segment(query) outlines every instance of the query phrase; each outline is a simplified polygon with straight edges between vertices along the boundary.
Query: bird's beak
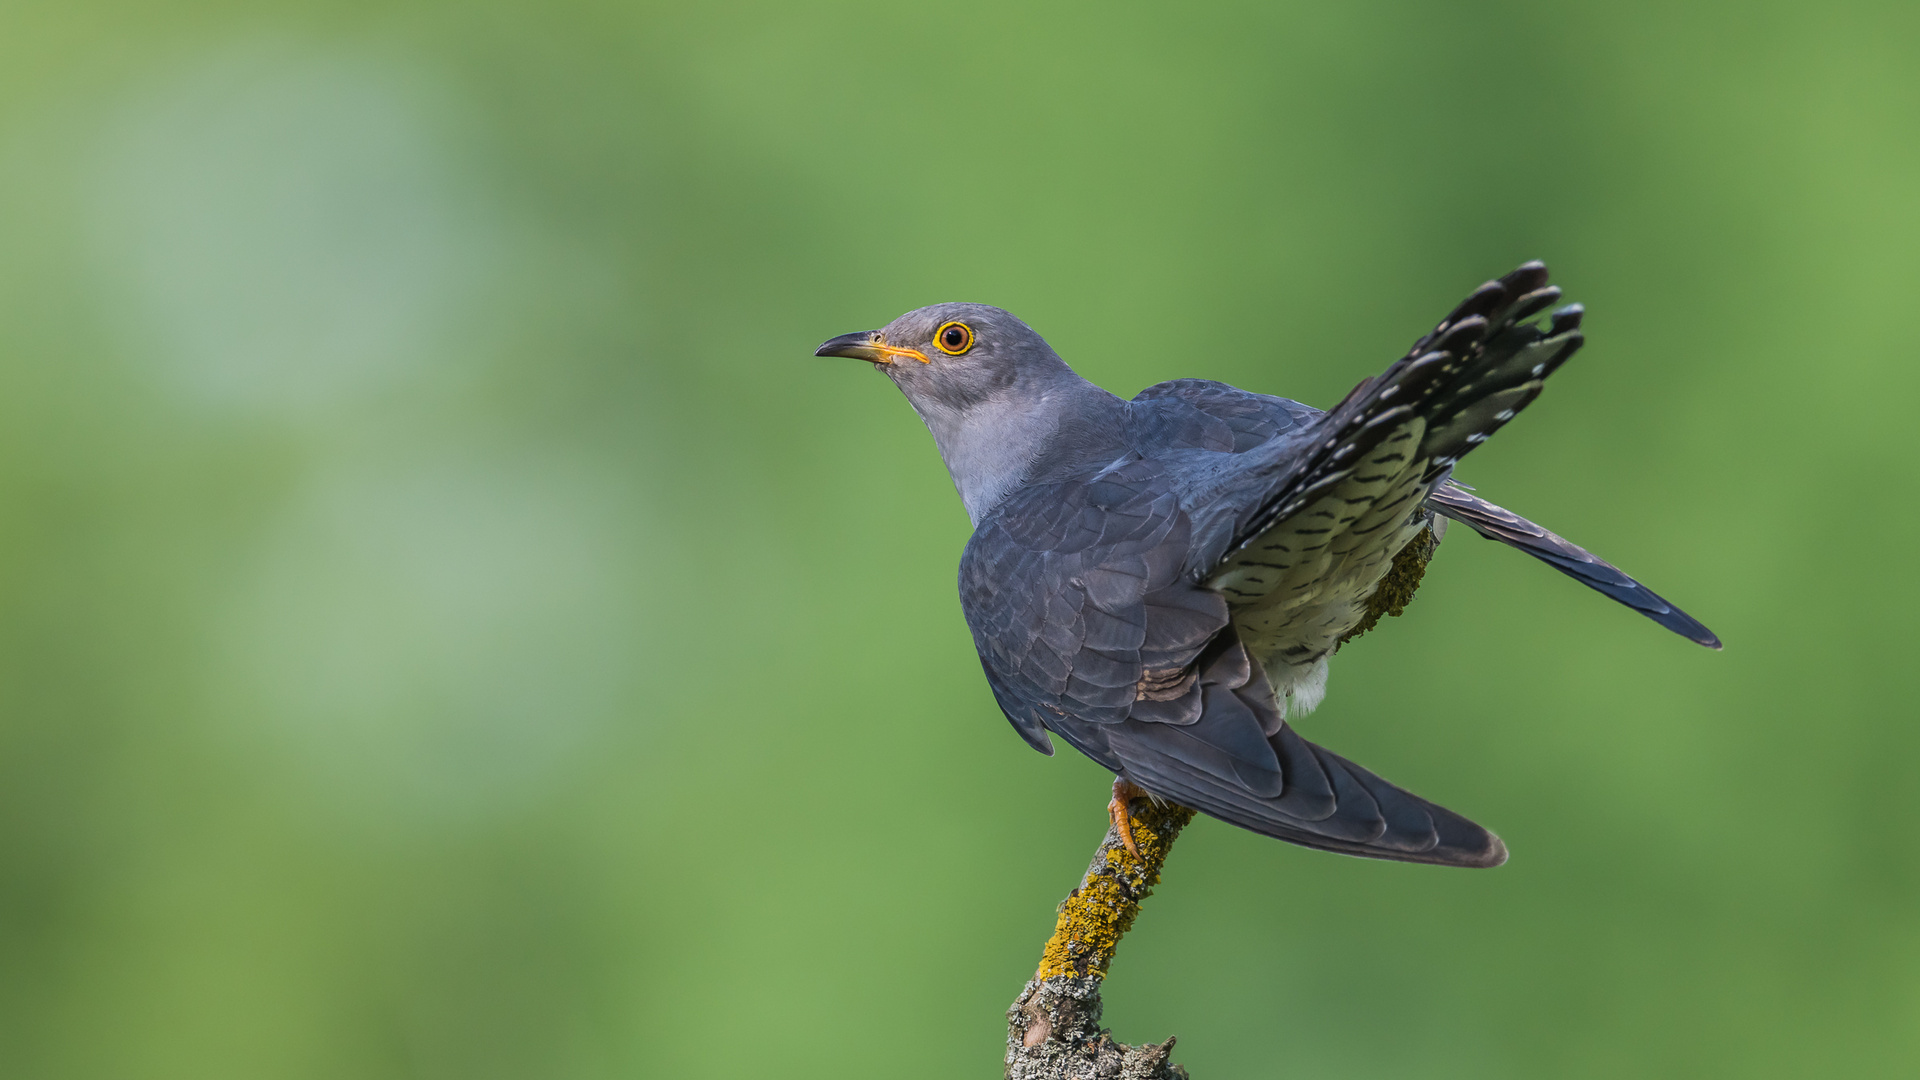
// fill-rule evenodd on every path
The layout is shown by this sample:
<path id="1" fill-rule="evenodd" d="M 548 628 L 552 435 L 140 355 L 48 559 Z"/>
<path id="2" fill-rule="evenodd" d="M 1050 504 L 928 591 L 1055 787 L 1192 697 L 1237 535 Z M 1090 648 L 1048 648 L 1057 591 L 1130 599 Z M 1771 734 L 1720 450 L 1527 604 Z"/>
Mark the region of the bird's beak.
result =
<path id="1" fill-rule="evenodd" d="M 895 358 L 912 358 L 924 363 L 929 363 L 927 356 L 917 350 L 886 345 L 880 339 L 880 331 L 864 331 L 839 336 L 826 341 L 816 351 L 815 356 L 856 358 L 879 364 L 891 363 Z"/>

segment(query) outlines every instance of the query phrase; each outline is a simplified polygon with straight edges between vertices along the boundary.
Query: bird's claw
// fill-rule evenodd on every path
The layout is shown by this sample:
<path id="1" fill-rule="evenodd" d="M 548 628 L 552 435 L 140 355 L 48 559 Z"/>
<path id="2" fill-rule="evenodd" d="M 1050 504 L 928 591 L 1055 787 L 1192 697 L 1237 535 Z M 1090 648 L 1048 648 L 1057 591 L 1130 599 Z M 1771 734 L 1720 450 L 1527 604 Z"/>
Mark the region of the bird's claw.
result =
<path id="1" fill-rule="evenodd" d="M 1112 790 L 1112 798 L 1108 807 L 1110 822 L 1119 835 L 1124 847 L 1137 861 L 1144 861 L 1134 840 L 1129 805 L 1132 799 L 1147 794 L 1143 790 L 1136 787 L 1124 779 L 1116 777 Z"/>

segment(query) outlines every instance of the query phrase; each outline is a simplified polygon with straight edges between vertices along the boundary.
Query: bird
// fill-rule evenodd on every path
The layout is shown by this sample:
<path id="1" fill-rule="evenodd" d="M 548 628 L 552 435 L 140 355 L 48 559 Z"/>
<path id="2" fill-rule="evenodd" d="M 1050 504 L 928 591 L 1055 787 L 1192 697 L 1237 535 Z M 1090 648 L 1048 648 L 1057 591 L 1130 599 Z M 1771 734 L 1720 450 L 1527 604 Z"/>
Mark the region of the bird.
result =
<path id="1" fill-rule="evenodd" d="M 1581 304 L 1565 304 L 1544 263 L 1533 260 L 1475 290 L 1401 357 L 1327 410 L 1194 377 L 1158 383 L 1125 400 L 1081 377 L 1026 323 L 996 306 L 945 302 L 907 312 L 878 330 L 834 336 L 814 355 L 865 360 L 891 379 L 928 427 L 973 526 L 957 575 L 963 612 L 996 703 L 1021 739 L 1050 756 L 1055 735 L 1115 775 L 1109 815 L 1136 858 L 1127 805 L 1145 794 L 1296 845 L 1352 856 L 1463 867 L 1497 867 L 1509 854 L 1496 834 L 1300 736 L 1290 722 L 1321 704 L 1333 655 L 1409 602 L 1451 521 L 1528 554 L 1688 639 L 1717 650 L 1722 642 L 1701 623 L 1612 565 L 1546 529 L 1479 497 L 1452 476 L 1456 465 L 1539 396 L 1545 381 L 1583 345 Z"/>

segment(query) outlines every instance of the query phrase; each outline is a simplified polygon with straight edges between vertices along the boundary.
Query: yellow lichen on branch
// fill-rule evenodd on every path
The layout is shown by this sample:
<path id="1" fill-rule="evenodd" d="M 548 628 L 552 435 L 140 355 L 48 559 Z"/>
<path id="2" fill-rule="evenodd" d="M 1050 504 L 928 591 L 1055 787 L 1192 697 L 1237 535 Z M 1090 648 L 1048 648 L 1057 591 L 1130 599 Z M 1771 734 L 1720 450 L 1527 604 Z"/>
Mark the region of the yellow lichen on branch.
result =
<path id="1" fill-rule="evenodd" d="M 1439 540 L 1431 526 L 1420 532 L 1398 552 L 1387 573 L 1368 600 L 1362 621 L 1341 637 L 1338 644 L 1342 645 L 1362 635 L 1374 627 L 1382 616 L 1397 617 L 1403 614 L 1420 584 L 1427 566 L 1437 549 Z"/>
<path id="2" fill-rule="evenodd" d="M 1095 1076 L 1126 1080 L 1188 1080 L 1185 1070 L 1169 1060 L 1175 1039 L 1132 1046 L 1120 1043 L 1098 1024 L 1102 1015 L 1101 986 L 1121 937 L 1127 932 L 1159 876 L 1174 839 L 1195 814 L 1191 809 L 1138 797 L 1126 801 L 1127 820 L 1140 857 L 1129 854 L 1119 829 L 1111 824 L 1081 882 L 1058 910 L 1055 932 L 1047 942 L 1039 969 L 1009 1010 L 1005 1077 L 1009 1080 L 1059 1080 Z"/>
<path id="3" fill-rule="evenodd" d="M 1192 809 L 1139 797 L 1128 804 L 1133 836 L 1141 858 L 1135 859 L 1126 849 L 1117 831 L 1110 829 L 1082 882 L 1060 906 L 1053 935 L 1046 944 L 1036 978 L 1087 977 L 1104 978 L 1121 937 L 1131 928 L 1142 901 L 1151 893 L 1175 837 L 1194 815 Z"/>

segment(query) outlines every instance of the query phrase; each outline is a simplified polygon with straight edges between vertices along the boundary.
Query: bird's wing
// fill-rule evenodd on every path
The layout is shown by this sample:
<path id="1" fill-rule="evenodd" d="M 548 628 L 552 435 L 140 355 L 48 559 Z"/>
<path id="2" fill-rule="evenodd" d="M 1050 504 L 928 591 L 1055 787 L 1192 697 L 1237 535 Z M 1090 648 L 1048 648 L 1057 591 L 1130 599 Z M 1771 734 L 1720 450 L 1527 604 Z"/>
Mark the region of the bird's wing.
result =
<path id="1" fill-rule="evenodd" d="M 1195 574 L 1228 599 L 1243 638 L 1265 663 L 1290 665 L 1299 681 L 1364 619 L 1367 604 L 1395 556 L 1428 523 L 1423 501 L 1457 461 L 1536 398 L 1546 378 L 1582 344 L 1577 305 L 1556 312 L 1545 329 L 1527 321 L 1560 298 L 1543 265 L 1531 262 L 1479 289 L 1385 372 L 1360 384 L 1342 403 L 1293 434 L 1239 456 L 1240 472 L 1217 472 L 1192 494 L 1192 506 L 1212 508 L 1212 516 L 1198 522 Z"/>
<path id="2" fill-rule="evenodd" d="M 1047 724 L 1068 741 L 1146 790 L 1258 833 L 1309 847 L 1363 857 L 1485 868 L 1505 862 L 1507 851 L 1497 836 L 1467 819 L 1408 792 L 1298 735 L 1279 715 L 1267 677 L 1230 628 L 1214 639 L 1196 665 L 1197 678 L 1187 693 L 1197 707 L 1197 720 L 1185 725 L 1161 721 L 1151 712 L 1139 713 L 1117 724 L 1088 723 L 1071 716 L 1050 717 Z"/>
<path id="3" fill-rule="evenodd" d="M 1014 726 L 1035 747 L 1049 753 L 1051 730 L 1094 759 L 1152 792 L 1261 833 L 1305 845 L 1372 857 L 1477 866 L 1502 862 L 1505 851 L 1492 834 L 1301 739 L 1280 717 L 1272 686 L 1230 627 L 1226 601 L 1182 573 L 1192 538 L 1166 463 L 1131 455 L 1076 478 L 1024 488 L 984 518 L 961 559 L 960 588 L 963 606 L 995 698 Z"/>
<path id="4" fill-rule="evenodd" d="M 1232 521 L 1207 523 L 1220 548 L 1211 564 L 1197 567 L 1216 588 L 1235 584 L 1236 571 L 1250 561 L 1267 561 L 1262 540 L 1277 531 L 1300 538 L 1317 556 L 1253 586 L 1246 595 L 1262 595 L 1320 569 L 1316 559 L 1352 551 L 1338 541 L 1365 537 L 1367 528 L 1404 514 L 1465 455 L 1537 397 L 1546 378 L 1584 343 L 1578 327 L 1582 311 L 1576 304 L 1555 313 L 1546 329 L 1526 321 L 1559 299 L 1561 291 L 1546 284 L 1547 269 L 1536 261 L 1480 288 L 1379 376 L 1365 380 L 1339 404 L 1298 435 L 1243 455 L 1239 475 L 1220 473 L 1194 494 L 1201 505 L 1217 502 Z"/>
<path id="5" fill-rule="evenodd" d="M 1708 628 L 1619 569 L 1540 526 L 1448 483 L 1437 487 L 1427 498 L 1425 503 L 1439 513 L 1467 525 L 1486 538 L 1496 540 L 1530 554 L 1589 587 L 1641 613 L 1665 627 L 1689 639 L 1718 650 L 1722 643 Z"/>
<path id="6" fill-rule="evenodd" d="M 1179 576 L 1189 543 L 1188 522 L 1162 463 L 1130 454 L 1106 466 L 1055 482 L 1026 486 L 983 518 L 962 556 L 959 585 L 963 608 L 996 698 L 1017 730 L 1038 748 L 1048 751 L 1044 729 L 1051 716 L 1070 715 L 1092 723 L 1118 723 L 1130 714 L 1143 690 L 1178 678 L 1227 622 L 1225 603 Z"/>

